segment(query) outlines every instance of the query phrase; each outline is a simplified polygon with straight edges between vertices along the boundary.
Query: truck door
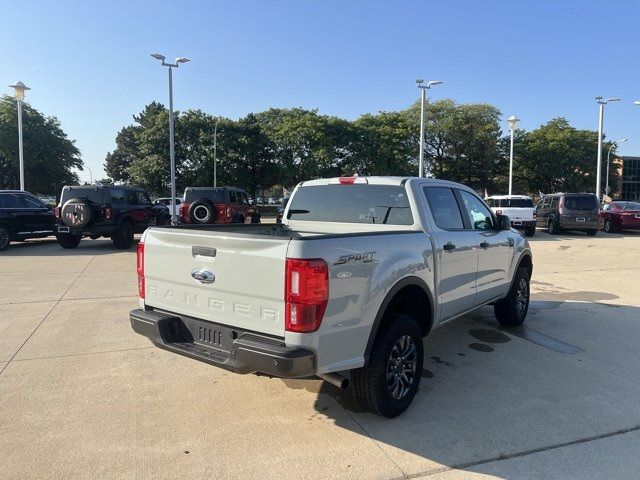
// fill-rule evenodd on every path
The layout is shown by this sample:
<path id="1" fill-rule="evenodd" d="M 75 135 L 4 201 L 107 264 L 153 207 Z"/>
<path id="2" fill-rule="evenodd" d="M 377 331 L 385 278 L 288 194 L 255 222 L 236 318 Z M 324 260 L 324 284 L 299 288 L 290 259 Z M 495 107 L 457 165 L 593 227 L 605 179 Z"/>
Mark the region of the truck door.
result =
<path id="1" fill-rule="evenodd" d="M 465 218 L 465 227 L 471 230 L 476 237 L 478 246 L 478 259 L 476 279 L 476 295 L 475 304 L 484 303 L 504 294 L 509 285 L 509 269 L 511 261 L 514 243 L 509 230 L 497 230 L 492 212 L 480 198 L 465 190 L 457 190 Z"/>
<path id="2" fill-rule="evenodd" d="M 463 217 L 453 190 L 448 187 L 425 187 L 424 190 L 435 227 L 431 233 L 436 242 L 436 293 L 437 301 L 440 305 L 440 321 L 444 321 L 473 308 L 476 289 L 475 285 L 478 256 L 478 242 L 475 233 L 465 228 Z"/>

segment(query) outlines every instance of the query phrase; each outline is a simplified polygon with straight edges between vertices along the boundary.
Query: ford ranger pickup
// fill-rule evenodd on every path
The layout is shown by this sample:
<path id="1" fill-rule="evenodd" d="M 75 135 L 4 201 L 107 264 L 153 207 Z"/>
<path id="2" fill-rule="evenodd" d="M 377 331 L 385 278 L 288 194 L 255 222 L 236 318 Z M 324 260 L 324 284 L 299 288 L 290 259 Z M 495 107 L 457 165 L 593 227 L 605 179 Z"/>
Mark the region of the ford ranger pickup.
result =
<path id="1" fill-rule="evenodd" d="M 396 417 L 410 405 L 418 389 L 423 365 L 423 338 L 435 328 L 484 305 L 492 304 L 498 321 L 505 326 L 521 325 L 528 312 L 532 257 L 528 242 L 512 228 L 508 216 L 494 214 L 474 191 L 460 184 L 435 179 L 357 176 L 305 181 L 296 186 L 279 224 L 193 225 L 153 227 L 144 232 L 137 250 L 139 308 L 130 312 L 131 327 L 160 348 L 241 374 L 257 373 L 290 378 L 317 376 L 345 389 L 350 384 L 361 407 L 384 417 Z"/>

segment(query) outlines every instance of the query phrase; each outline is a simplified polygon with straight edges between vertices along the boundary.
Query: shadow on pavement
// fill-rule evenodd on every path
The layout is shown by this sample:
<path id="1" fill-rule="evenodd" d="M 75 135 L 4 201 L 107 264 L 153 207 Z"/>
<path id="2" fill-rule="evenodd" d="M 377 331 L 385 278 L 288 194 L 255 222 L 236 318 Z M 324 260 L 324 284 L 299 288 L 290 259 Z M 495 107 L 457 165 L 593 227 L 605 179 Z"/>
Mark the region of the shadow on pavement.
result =
<path id="1" fill-rule="evenodd" d="M 21 242 L 12 242 L 9 249 L 0 253 L 0 257 L 39 256 L 66 256 L 105 255 L 124 252 L 135 252 L 136 245 L 140 236 L 136 234 L 133 246 L 129 249 L 125 250 L 120 250 L 115 247 L 110 238 L 101 238 L 93 240 L 89 238 L 83 238 L 78 246 L 74 249 L 64 249 L 59 245 L 54 237 L 49 237 L 42 239 L 34 239 Z"/>
<path id="2" fill-rule="evenodd" d="M 529 315 L 524 327 L 501 328 L 495 319 L 492 307 L 486 307 L 433 331 L 425 340 L 424 370 L 418 393 L 409 409 L 396 419 L 385 419 L 362 411 L 353 398 L 351 389 L 341 390 L 319 379 L 282 380 L 289 388 L 304 389 L 316 395 L 314 408 L 340 426 L 370 437 L 406 475 L 428 474 L 451 468 L 470 470 L 493 461 L 580 443 L 630 427 L 640 428 L 640 407 L 636 400 L 640 391 L 639 358 L 627 366 L 640 338 L 640 308 L 597 302 L 614 298 L 595 292 L 582 292 L 576 303 L 560 296 L 531 302 Z"/>

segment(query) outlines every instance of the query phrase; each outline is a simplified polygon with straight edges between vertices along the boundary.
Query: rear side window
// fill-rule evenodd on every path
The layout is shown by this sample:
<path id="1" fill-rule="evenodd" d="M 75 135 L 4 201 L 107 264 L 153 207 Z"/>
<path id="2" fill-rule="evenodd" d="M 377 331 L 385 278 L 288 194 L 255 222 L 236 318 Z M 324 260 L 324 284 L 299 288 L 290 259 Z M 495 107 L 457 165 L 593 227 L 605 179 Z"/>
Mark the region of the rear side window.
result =
<path id="1" fill-rule="evenodd" d="M 401 225 L 409 225 L 414 224 L 405 188 L 400 186 L 357 184 L 351 185 L 327 185 L 303 187 L 298 189 L 289 206 L 288 218 L 294 220 L 329 222 Z"/>
<path id="2" fill-rule="evenodd" d="M 234 191 L 229 191 L 230 203 L 238 203 L 237 193 Z"/>
<path id="3" fill-rule="evenodd" d="M 125 194 L 124 189 L 118 188 L 113 188 L 110 193 L 111 195 L 111 201 L 114 203 L 124 203 L 125 201 Z"/>
<path id="4" fill-rule="evenodd" d="M 23 208 L 47 208 L 45 204 L 35 197 L 28 195 L 19 195 L 20 200 L 22 204 Z"/>
<path id="5" fill-rule="evenodd" d="M 441 228 L 449 230 L 462 229 L 464 228 L 463 220 L 454 194 L 452 188 L 440 187 L 426 187 L 424 190 L 432 213 L 437 226 Z"/>
<path id="6" fill-rule="evenodd" d="M 570 196 L 566 196 L 564 199 L 564 207 L 569 210 L 587 210 L 600 208 L 598 206 L 598 202 L 595 196 L 589 195 L 574 195 Z"/>

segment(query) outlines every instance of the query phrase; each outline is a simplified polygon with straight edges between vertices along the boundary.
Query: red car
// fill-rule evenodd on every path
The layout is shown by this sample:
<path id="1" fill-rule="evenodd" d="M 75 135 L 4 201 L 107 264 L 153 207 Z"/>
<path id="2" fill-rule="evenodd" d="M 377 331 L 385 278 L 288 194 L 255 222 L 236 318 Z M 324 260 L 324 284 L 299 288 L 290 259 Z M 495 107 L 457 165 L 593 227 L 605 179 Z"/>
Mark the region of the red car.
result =
<path id="1" fill-rule="evenodd" d="M 604 221 L 604 231 L 610 233 L 625 229 L 640 229 L 640 202 L 630 201 L 612 201 L 604 206 L 600 214 Z"/>
<path id="2" fill-rule="evenodd" d="M 255 223 L 260 223 L 260 215 L 254 206 L 249 205 L 248 198 L 245 192 L 239 188 L 225 187 L 214 188 L 210 187 L 186 187 L 183 201 L 179 207 L 179 215 L 183 224 L 244 223 L 248 221 Z"/>

